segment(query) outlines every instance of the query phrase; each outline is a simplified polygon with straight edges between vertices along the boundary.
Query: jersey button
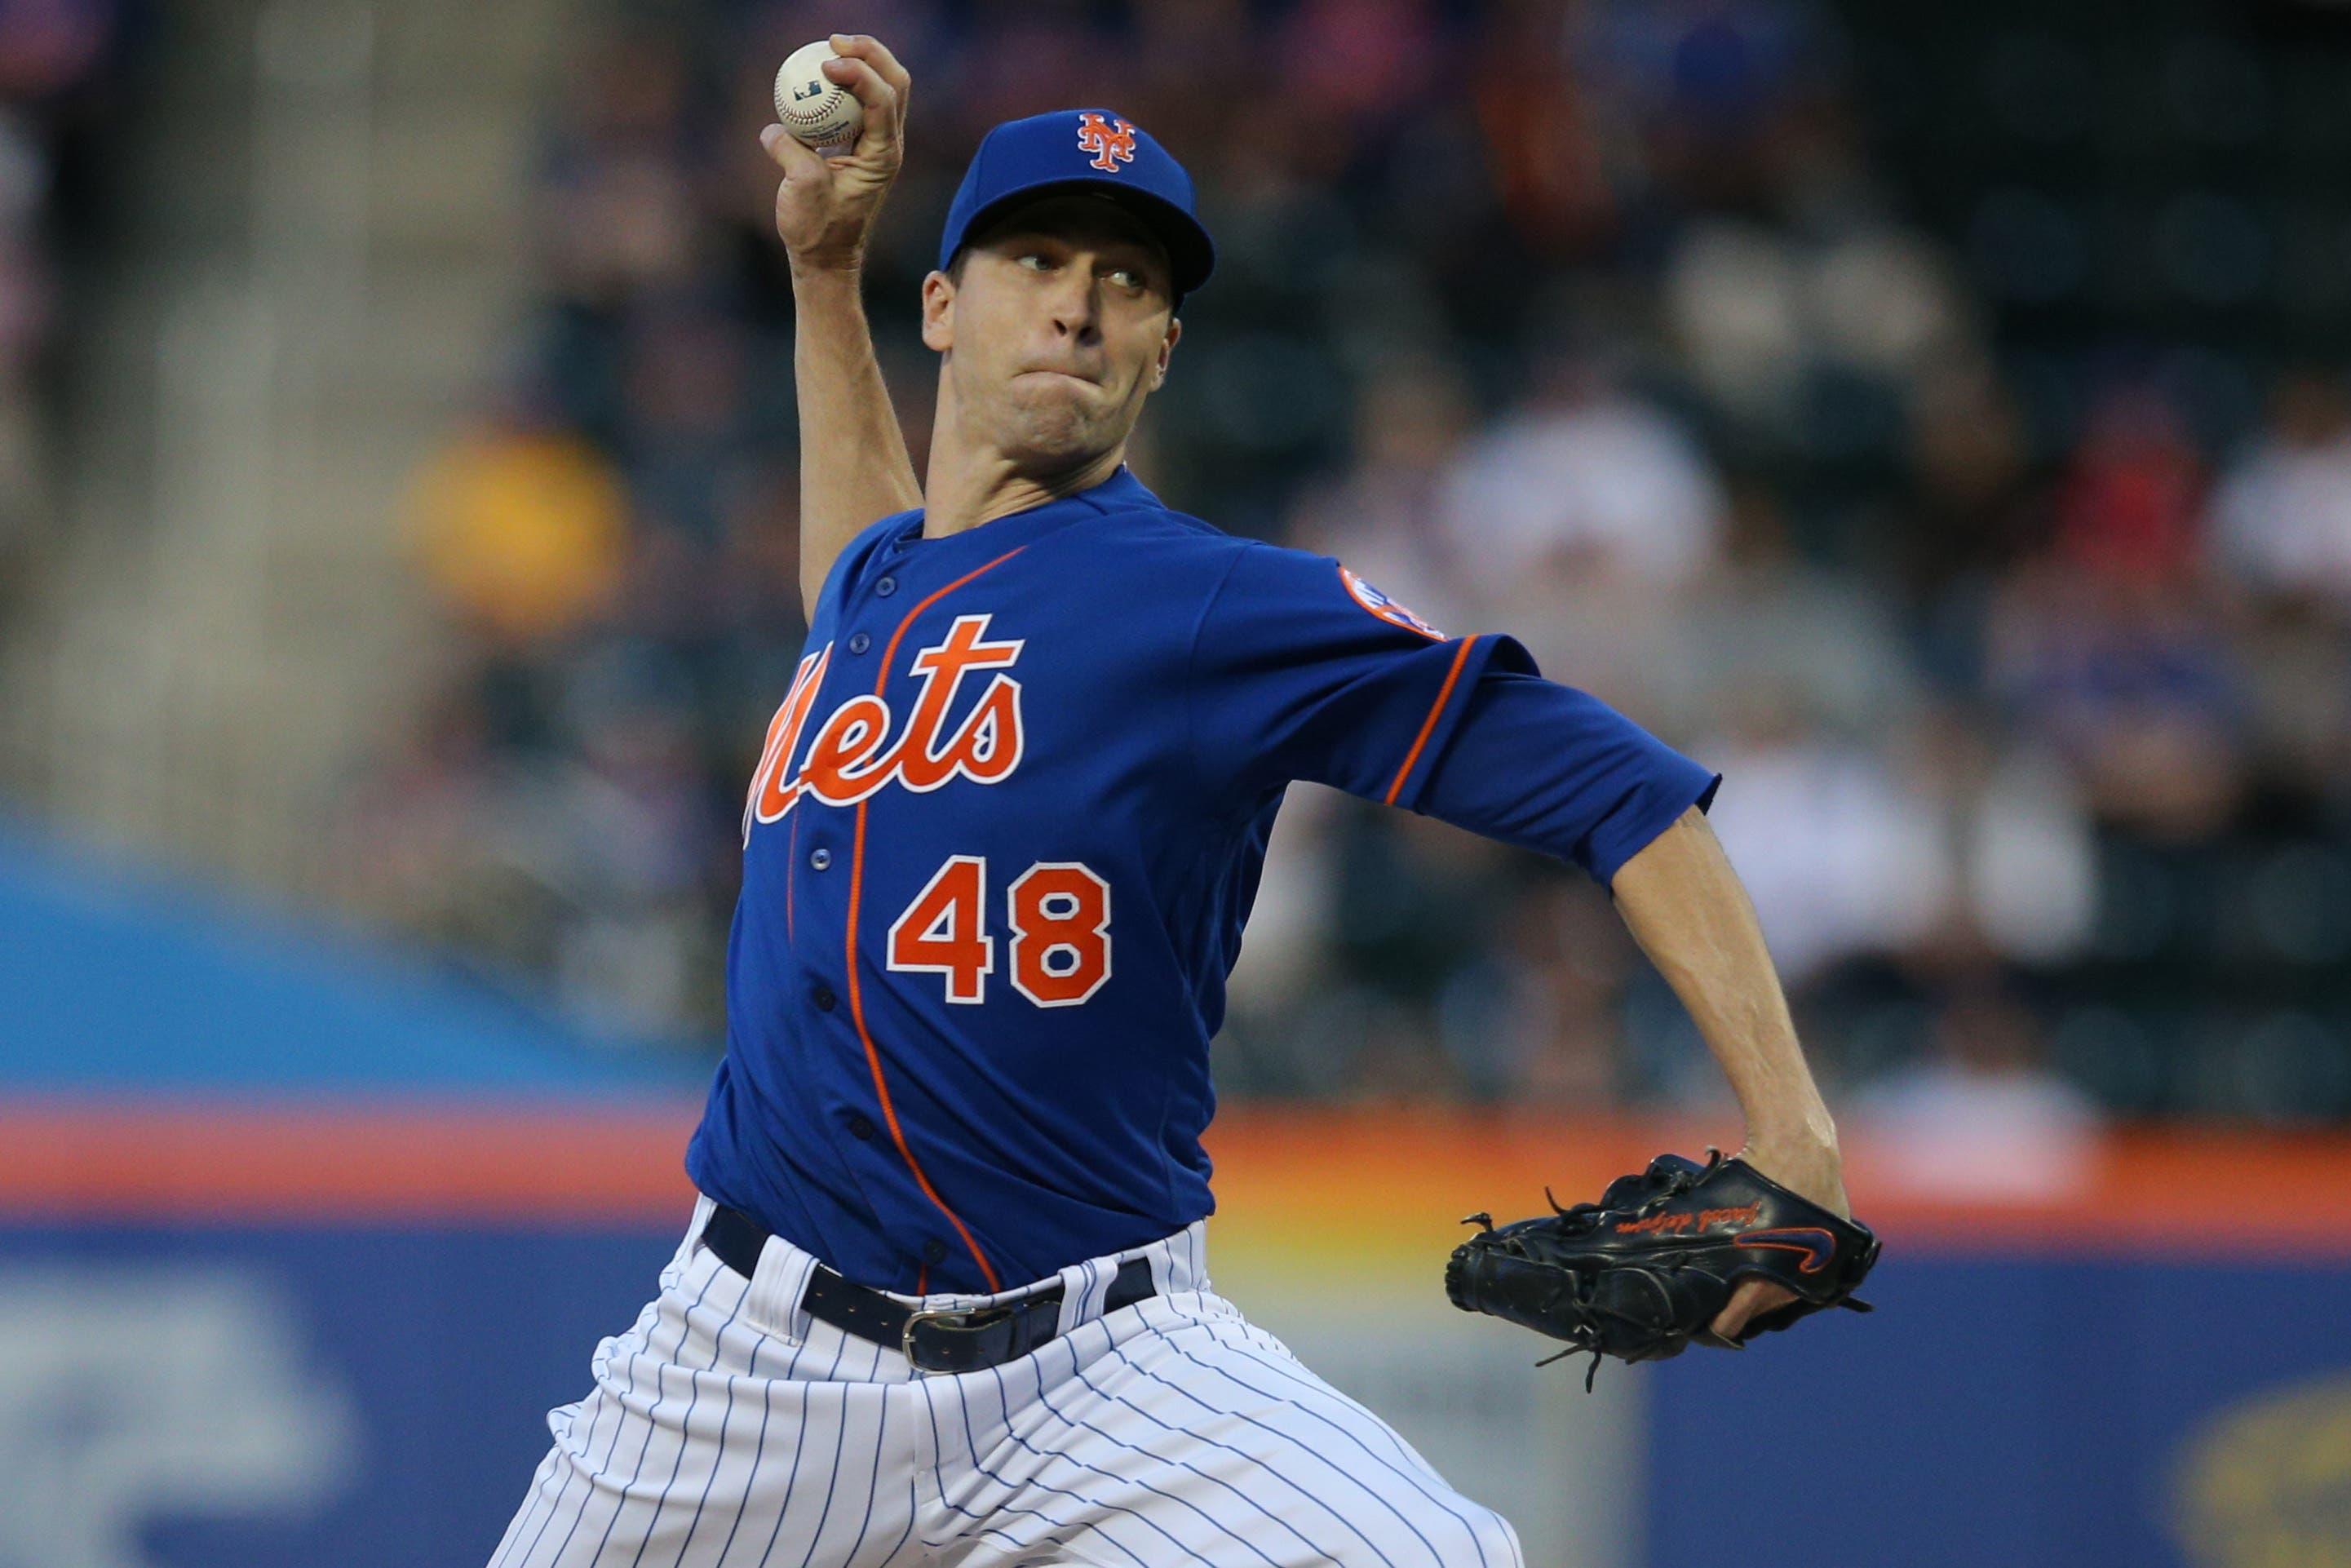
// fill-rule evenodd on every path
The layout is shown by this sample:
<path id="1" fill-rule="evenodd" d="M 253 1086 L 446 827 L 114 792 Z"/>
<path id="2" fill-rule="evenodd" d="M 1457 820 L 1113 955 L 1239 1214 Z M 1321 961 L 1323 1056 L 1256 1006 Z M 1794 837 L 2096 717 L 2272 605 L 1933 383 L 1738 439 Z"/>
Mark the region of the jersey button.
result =
<path id="1" fill-rule="evenodd" d="M 862 654 L 870 647 L 871 638 L 865 632 L 861 631 L 852 634 L 848 641 L 849 651 L 853 654 Z"/>
<path id="2" fill-rule="evenodd" d="M 925 1241 L 921 1254 L 927 1264 L 935 1265 L 945 1261 L 949 1250 L 944 1242 L 935 1238 Z"/>
<path id="3" fill-rule="evenodd" d="M 851 1135 L 860 1141 L 869 1141 L 874 1136 L 876 1129 L 872 1121 L 861 1113 L 852 1115 L 847 1124 Z"/>
<path id="4" fill-rule="evenodd" d="M 811 988 L 810 998 L 814 1006 L 820 1011 L 831 1011 L 836 1003 L 836 997 L 829 988 L 819 983 Z"/>
<path id="5" fill-rule="evenodd" d="M 875 583 L 874 591 L 878 597 L 887 597 L 894 594 L 897 585 L 893 576 L 883 576 Z"/>
<path id="6" fill-rule="evenodd" d="M 832 859 L 830 850 L 824 847 L 819 847 L 810 852 L 809 863 L 815 870 L 820 872 L 828 868 Z"/>

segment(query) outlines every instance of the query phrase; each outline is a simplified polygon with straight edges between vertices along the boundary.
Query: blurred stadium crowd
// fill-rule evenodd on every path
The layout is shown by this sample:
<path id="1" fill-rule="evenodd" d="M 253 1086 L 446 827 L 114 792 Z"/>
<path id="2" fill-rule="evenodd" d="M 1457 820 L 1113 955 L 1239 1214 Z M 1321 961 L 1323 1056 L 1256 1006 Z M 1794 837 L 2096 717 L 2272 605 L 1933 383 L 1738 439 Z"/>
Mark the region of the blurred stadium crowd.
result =
<path id="1" fill-rule="evenodd" d="M 702 1048 L 718 1036 L 741 792 L 799 649 L 790 303 L 758 143 L 776 60 L 839 26 L 883 37 L 914 72 L 911 159 L 870 267 L 869 305 L 920 469 L 935 368 L 912 323 L 952 183 L 986 126 L 1049 106 L 1108 103 L 1150 128 L 1192 168 L 1222 255 L 1133 459 L 1168 500 L 1227 528 L 1332 554 L 1449 632 L 1507 630 L 1557 679 L 1597 692 L 1727 776 L 1713 820 L 1752 888 L 1814 1054 L 1844 1096 L 1893 1114 L 1961 1106 L 2060 1132 L 2114 1112 L 2300 1121 L 2351 1117 L 2351 208 L 2330 176 L 2351 144 L 2351 71 L 2340 39 L 2211 20 L 2097 41 L 2032 7 L 1943 39 L 1933 18 L 1780 0 L 1200 0 L 710 4 L 616 11 L 552 105 L 537 200 L 541 285 L 504 383 L 419 478 L 409 506 L 421 564 L 450 622 L 435 702 L 352 810 L 360 905 L 457 950 L 544 975 L 581 1009 Z M 1301 787 L 1279 827 L 1221 1060 L 1228 1092 L 1613 1105 L 1704 1101 L 1719 1092 L 1694 1038 L 1594 891 L 1563 868 L 1426 821 Z"/>
<path id="2" fill-rule="evenodd" d="M 29 576 L 28 559 L 48 543 L 55 519 L 54 458 L 57 448 L 52 355 L 62 311 L 59 298 L 71 287 L 65 234 L 73 227 L 86 132 L 105 107 L 102 96 L 120 37 L 120 9 L 113 0 L 7 0 L 0 5 L 0 614 L 11 608 L 13 591 Z"/>

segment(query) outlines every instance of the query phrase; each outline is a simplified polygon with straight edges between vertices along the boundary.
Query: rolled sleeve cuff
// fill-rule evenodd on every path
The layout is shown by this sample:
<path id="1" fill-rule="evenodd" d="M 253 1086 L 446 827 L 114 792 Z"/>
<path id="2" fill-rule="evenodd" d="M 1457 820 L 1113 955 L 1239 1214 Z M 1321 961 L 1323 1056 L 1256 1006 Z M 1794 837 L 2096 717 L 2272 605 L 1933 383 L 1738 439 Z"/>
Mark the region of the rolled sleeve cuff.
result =
<path id="1" fill-rule="evenodd" d="M 1611 884 L 1619 869 L 1681 817 L 1693 804 L 1702 810 L 1709 810 L 1722 777 L 1676 755 L 1671 765 L 1631 792 L 1590 835 L 1587 871 L 1604 885 Z"/>

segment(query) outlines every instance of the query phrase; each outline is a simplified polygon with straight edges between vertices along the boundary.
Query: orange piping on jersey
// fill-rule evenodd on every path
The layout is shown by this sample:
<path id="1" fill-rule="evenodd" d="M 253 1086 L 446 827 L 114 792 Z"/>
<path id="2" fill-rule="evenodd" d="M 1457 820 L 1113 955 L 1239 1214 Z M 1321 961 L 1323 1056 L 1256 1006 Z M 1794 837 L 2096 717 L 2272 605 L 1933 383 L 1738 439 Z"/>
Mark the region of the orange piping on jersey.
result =
<path id="1" fill-rule="evenodd" d="M 1470 650 L 1480 634 L 1472 634 L 1463 641 L 1419 731 L 1383 800 L 1383 803 L 1394 804 L 1432 732 L 1457 683 Z"/>
<path id="2" fill-rule="evenodd" d="M 904 617 L 886 645 L 875 687 L 876 696 L 883 695 L 888 674 L 899 643 L 920 613 L 944 596 L 1020 552 L 1024 545 L 994 559 L 941 587 L 912 607 Z"/>
<path id="3" fill-rule="evenodd" d="M 961 1218 L 946 1203 L 915 1160 L 897 1116 L 876 1048 L 863 1017 L 856 950 L 868 800 L 857 803 L 854 829 L 852 877 L 845 941 L 847 981 L 852 1015 L 864 1051 L 884 1119 L 894 1145 L 925 1195 L 950 1222 L 976 1262 L 991 1294 L 1003 1289 L 997 1272 Z M 907 630 L 923 612 L 940 598 L 1020 552 L 1017 547 L 932 592 L 907 612 L 885 646 L 874 691 L 876 697 L 883 696 L 895 651 Z"/>

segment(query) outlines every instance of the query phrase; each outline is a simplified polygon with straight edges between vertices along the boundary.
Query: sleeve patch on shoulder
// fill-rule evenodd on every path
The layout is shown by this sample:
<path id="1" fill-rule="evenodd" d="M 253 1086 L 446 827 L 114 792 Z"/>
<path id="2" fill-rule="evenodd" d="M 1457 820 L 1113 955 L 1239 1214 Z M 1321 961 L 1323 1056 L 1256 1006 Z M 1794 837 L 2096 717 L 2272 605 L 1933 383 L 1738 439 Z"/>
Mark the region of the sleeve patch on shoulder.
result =
<path id="1" fill-rule="evenodd" d="M 1383 621 L 1407 629 L 1436 641 L 1447 641 L 1447 635 L 1416 613 L 1340 564 L 1338 572 L 1348 592 L 1364 610 Z"/>

